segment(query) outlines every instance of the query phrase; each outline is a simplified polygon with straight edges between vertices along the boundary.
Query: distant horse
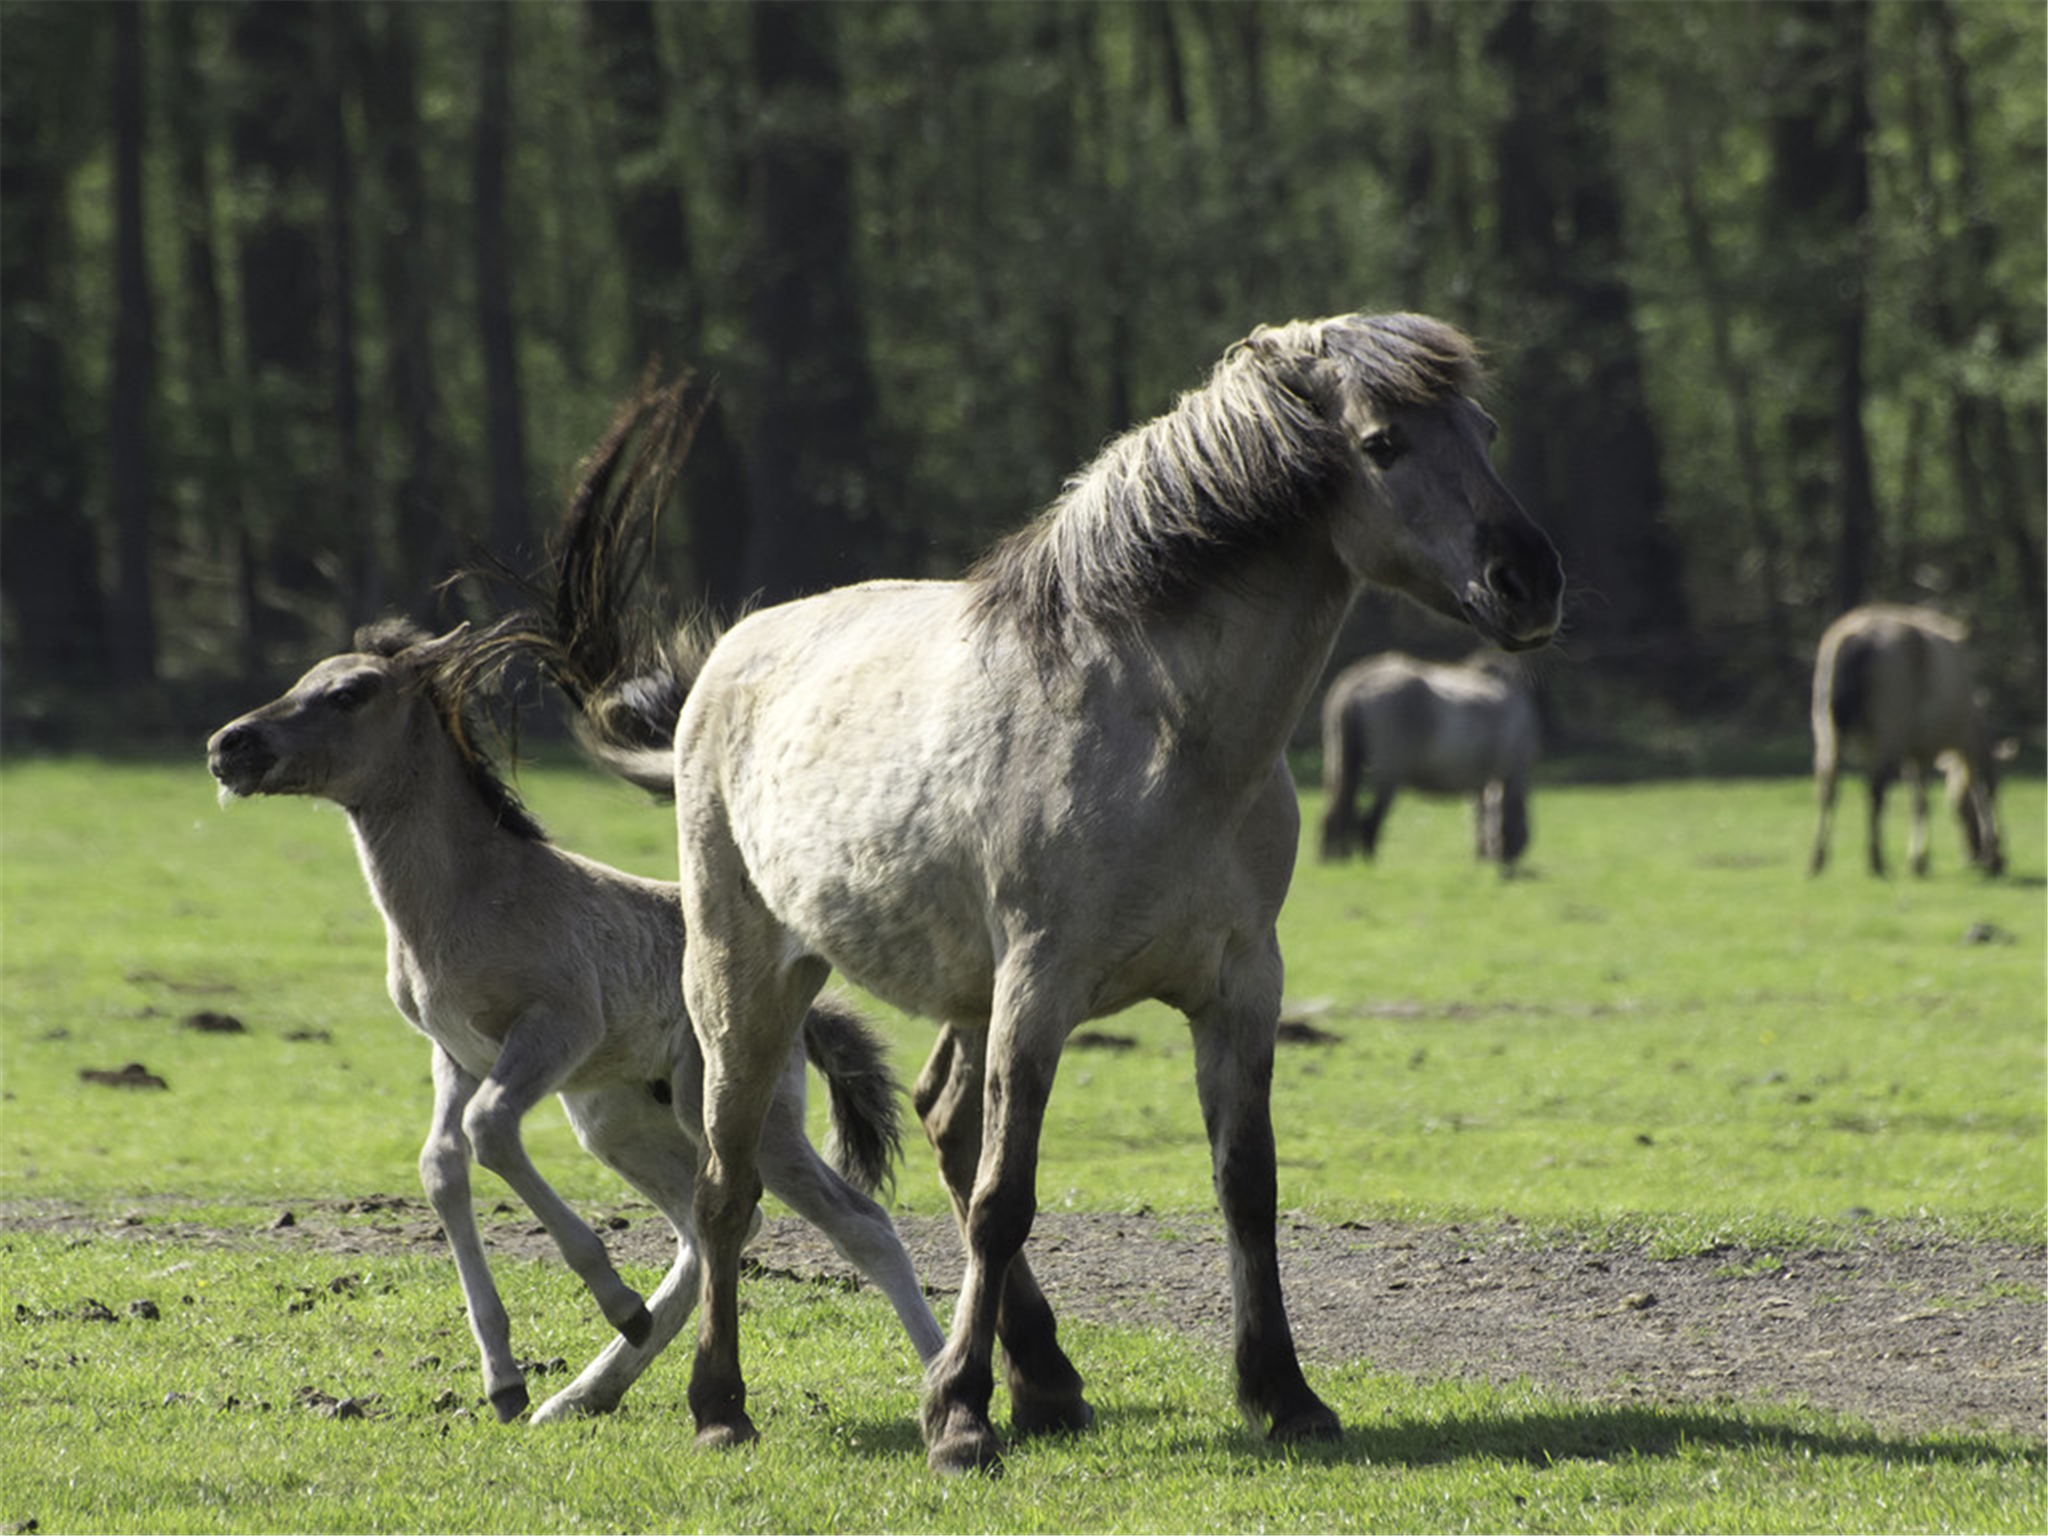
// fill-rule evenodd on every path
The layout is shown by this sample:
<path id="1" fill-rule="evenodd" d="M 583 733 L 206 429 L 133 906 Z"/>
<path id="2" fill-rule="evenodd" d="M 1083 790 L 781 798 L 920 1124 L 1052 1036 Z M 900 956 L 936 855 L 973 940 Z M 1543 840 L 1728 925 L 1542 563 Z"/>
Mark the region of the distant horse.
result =
<path id="1" fill-rule="evenodd" d="M 1843 747 L 1854 747 L 1865 758 L 1869 781 L 1868 861 L 1873 874 L 1884 874 L 1879 821 L 1887 787 L 1903 773 L 1912 788 L 1909 864 L 1916 877 L 1928 872 L 1928 777 L 1937 770 L 1945 776 L 1948 800 L 1961 822 L 1972 863 L 1995 875 L 2005 869 L 1995 805 L 1996 755 L 1976 698 L 1964 626 L 1920 606 L 1869 605 L 1846 612 L 1827 629 L 1818 647 L 1813 684 L 1812 722 L 1819 819 L 1809 870 L 1818 875 L 1826 862 Z"/>
<path id="2" fill-rule="evenodd" d="M 208 742 L 210 768 L 227 796 L 292 794 L 325 797 L 346 809 L 364 870 L 388 931 L 389 991 L 402 1016 L 432 1039 L 435 1104 L 419 1170 L 456 1260 L 490 1402 L 502 1422 L 518 1417 L 529 1401 L 470 1202 L 470 1154 L 503 1178 L 538 1217 L 620 1335 L 534 1419 L 610 1410 L 686 1320 L 699 1295 L 699 1253 L 690 1233 L 705 1069 L 677 984 L 686 943 L 677 886 L 626 874 L 553 845 L 475 744 L 474 688 L 514 650 L 501 630 L 436 637 L 398 621 L 360 631 L 354 651 L 322 660 L 281 698 L 227 725 Z M 945 1342 L 887 1215 L 865 1194 L 887 1182 L 900 1145 L 893 1079 L 882 1046 L 854 1013 L 822 1002 L 805 1013 L 798 1035 L 766 1085 L 760 1164 L 769 1189 L 817 1226 L 890 1300 L 923 1362 Z M 675 1263 L 647 1303 L 619 1278 L 599 1239 L 535 1171 L 520 1138 L 523 1115 L 555 1091 L 581 1144 L 647 1197 L 676 1230 Z M 805 1135 L 805 1055 L 828 1080 L 839 1174 L 818 1157 Z M 506 626 L 531 639 L 524 617 Z"/>
<path id="3" fill-rule="evenodd" d="M 1341 860 L 1358 844 L 1370 859 L 1397 789 L 1406 786 L 1428 794 L 1476 795 L 1477 857 L 1498 862 L 1509 873 L 1529 842 L 1528 788 L 1539 739 L 1535 704 L 1522 680 L 1497 658 L 1481 657 L 1462 665 L 1431 664 L 1394 651 L 1363 660 L 1340 673 L 1326 692 L 1322 711 L 1323 781 L 1326 799 L 1320 849 L 1324 860 Z M 1361 824 L 1355 803 L 1362 784 L 1370 787 L 1373 799 Z"/>
<path id="4" fill-rule="evenodd" d="M 760 1188 L 753 1149 L 789 1039 L 831 967 L 907 1010 L 948 1022 L 915 1091 L 969 1254 L 948 1346 L 928 1370 L 922 1428 L 938 1470 L 996 1469 L 1001 1447 L 989 1417 L 995 1341 L 1003 1342 L 1015 1433 L 1087 1426 L 1094 1416 L 1025 1257 L 1041 1125 L 1062 1045 L 1077 1024 L 1156 996 L 1188 1015 L 1216 1191 L 1228 1226 L 1239 1404 L 1280 1442 L 1336 1438 L 1339 1420 L 1304 1381 L 1283 1304 L 1276 1248 L 1276 1164 L 1269 1098 L 1283 974 L 1275 926 L 1296 854 L 1299 807 L 1281 754 L 1354 596 L 1369 579 L 1395 587 L 1515 650 L 1543 643 L 1558 623 L 1562 577 L 1556 552 L 1497 479 L 1487 459 L 1494 424 L 1469 397 L 1480 375 L 1470 342 L 1452 327 L 1419 316 L 1343 317 L 1256 330 L 1168 413 L 1114 440 L 1037 521 L 1000 545 L 962 581 L 874 581 L 752 613 L 720 638 L 689 689 L 671 750 L 647 744 L 668 722 L 630 702 L 676 697 L 684 680 L 662 655 L 586 703 L 596 739 L 626 723 L 606 760 L 629 780 L 676 793 L 685 917 L 684 991 L 706 1055 L 706 1157 L 696 1199 L 707 1277 L 690 1401 L 704 1445 L 751 1439 L 738 1347 L 739 1253 Z M 596 612 L 580 626 L 596 635 L 623 618 Z"/>

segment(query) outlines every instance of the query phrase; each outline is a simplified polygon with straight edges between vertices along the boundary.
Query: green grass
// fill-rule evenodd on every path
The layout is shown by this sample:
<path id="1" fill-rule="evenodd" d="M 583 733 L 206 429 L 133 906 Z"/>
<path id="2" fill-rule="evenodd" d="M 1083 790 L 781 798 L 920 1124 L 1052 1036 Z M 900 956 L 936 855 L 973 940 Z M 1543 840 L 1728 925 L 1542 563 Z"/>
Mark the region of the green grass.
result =
<path id="1" fill-rule="evenodd" d="M 14 1331 L 0 1354 L 0 1414 L 31 1455 L 0 1457 L 0 1524 L 34 1517 L 42 1529 L 1598 1529 L 2039 1529 L 2045 1508 L 2040 1447 L 1972 1436 L 1894 1440 L 1800 1409 L 1623 1410 L 1465 1384 L 1407 1382 L 1357 1366 L 1317 1377 L 1353 1431 L 1337 1451 L 1277 1456 L 1234 1423 L 1224 1362 L 1174 1339 L 1073 1325 L 1104 1422 L 1096 1435 L 1024 1448 L 999 1484 L 930 1480 L 917 1451 L 909 1354 L 878 1298 L 769 1282 L 750 1286 L 748 1363 L 767 1438 L 744 1457 L 700 1457 L 688 1445 L 681 1356 L 661 1363 L 612 1422 L 527 1435 L 431 1406 L 443 1390 L 473 1400 L 476 1368 L 444 1257 L 377 1260 L 354 1291 L 288 1306 L 350 1265 L 152 1238 L 168 1213 L 252 1227 L 287 1200 L 410 1192 L 428 1101 L 426 1050 L 383 997 L 382 937 L 338 811 L 293 800 L 217 807 L 198 755 L 170 767 L 25 760 L 0 773 L 0 1201 L 150 1216 L 130 1237 L 71 1240 L 0 1227 Z M 1541 789 L 1528 878 L 1505 882 L 1472 861 L 1463 808 L 1404 798 L 1374 866 L 1302 863 L 1283 922 L 1290 1014 L 1336 1038 L 1283 1050 L 1274 1084 L 1283 1205 L 1325 1219 L 1463 1220 L 1494 1215 L 1671 1252 L 1831 1241 L 1869 1214 L 2039 1244 L 2047 1195 L 2042 783 L 2015 781 L 2002 796 L 2015 877 L 1990 883 L 1965 871 L 1943 825 L 1930 880 L 1873 881 L 1856 866 L 1854 817 L 1844 817 L 1834 870 L 1808 881 L 1809 789 L 1787 780 Z M 1206 1216 L 1213 1209 L 1184 1028 L 1165 1010 L 1143 1009 L 1092 1026 L 1135 1047 L 1068 1052 L 1044 1136 L 1042 1204 Z M 563 842 L 647 874 L 673 872 L 668 814 L 577 767 L 528 769 L 526 794 Z M 558 1265 L 501 1265 L 521 1350 L 580 1362 L 599 1343 L 579 1291 Z M 552 1104 L 534 1114 L 528 1140 L 543 1171 L 577 1202 L 620 1205 L 624 1187 L 580 1153 Z M 297 1390 L 379 1394 L 381 1418 L 335 1423 L 293 1403 Z M 929 1156 L 911 1149 L 898 1203 L 918 1212 L 945 1208 Z M 930 1024 L 877 1010 L 907 1078 L 930 1045 Z M 169 1082 L 168 1093 L 95 1087 L 77 1074 L 137 1061 Z M 203 1034 L 179 1026 L 201 1008 L 236 1015 L 246 1034 Z M 77 1320 L 88 1295 L 115 1309 L 116 1323 Z M 146 1324 L 123 1310 L 147 1295 L 164 1316 Z"/>

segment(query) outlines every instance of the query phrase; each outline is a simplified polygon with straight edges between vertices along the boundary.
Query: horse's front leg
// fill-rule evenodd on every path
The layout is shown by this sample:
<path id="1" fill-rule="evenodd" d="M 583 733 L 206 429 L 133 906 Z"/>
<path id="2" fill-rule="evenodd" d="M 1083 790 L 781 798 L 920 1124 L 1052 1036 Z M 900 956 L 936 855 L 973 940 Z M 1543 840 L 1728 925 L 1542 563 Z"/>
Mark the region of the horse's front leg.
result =
<path id="1" fill-rule="evenodd" d="M 562 1006 L 542 1002 L 525 1009 L 504 1037 L 497 1060 L 464 1111 L 463 1128 L 479 1162 L 506 1181 L 543 1225 L 566 1261 L 590 1291 L 605 1317 L 629 1343 L 645 1343 L 653 1326 L 643 1298 L 620 1278 L 598 1236 L 541 1177 L 524 1148 L 521 1127 L 525 1114 L 569 1076 L 603 1035 L 602 1018 Z"/>
<path id="2" fill-rule="evenodd" d="M 1374 859 L 1383 824 L 1390 810 L 1395 794 L 1393 787 L 1376 788 L 1372 802 L 1361 824 L 1360 834 L 1363 852 L 1368 859 Z"/>
<path id="3" fill-rule="evenodd" d="M 433 1118 L 418 1164 L 422 1184 L 442 1226 L 457 1267 L 471 1329 L 480 1351 L 486 1396 L 500 1422 L 509 1422 L 525 1411 L 529 1400 L 525 1379 L 511 1352 L 508 1319 L 493 1279 L 472 1204 L 469 1170 L 471 1152 L 462 1127 L 464 1111 L 479 1084 L 438 1044 L 433 1050 L 432 1073 L 435 1095 Z"/>
<path id="4" fill-rule="evenodd" d="M 1267 1425 L 1276 1441 L 1331 1440 L 1341 1433 L 1338 1416 L 1309 1388 L 1301 1372 L 1284 1305 L 1277 1259 L 1277 1173 L 1269 1100 L 1283 975 L 1276 937 L 1269 932 L 1247 953 L 1225 966 L 1217 998 L 1191 1017 L 1196 1055 L 1198 1090 L 1211 1147 L 1214 1185 L 1228 1230 L 1235 1338 L 1234 1355 L 1240 1405 L 1250 1422 Z"/>
<path id="5" fill-rule="evenodd" d="M 1910 812 L 1908 855 L 1910 868 L 1915 877 L 1924 877 L 1928 874 L 1930 852 L 1929 795 L 1926 770 L 1911 765 L 1906 771 L 1909 777 Z"/>
<path id="6" fill-rule="evenodd" d="M 1011 1396 L 1013 1433 L 1020 1435 L 1086 1429 L 1092 1425 L 1095 1413 L 1083 1396 L 1083 1379 L 1059 1345 L 1054 1315 L 1022 1250 L 1012 1260 L 1005 1275 L 996 1328 L 1004 1353 L 1006 1382 Z M 982 1147 L 987 1030 L 948 1026 L 942 1032 L 912 1094 L 914 1104 L 936 1153 L 963 1239 Z"/>
<path id="7" fill-rule="evenodd" d="M 983 1110 L 985 1133 L 965 1224 L 967 1260 L 949 1343 L 927 1372 L 923 1425 L 930 1467 L 940 1471 L 999 1471 L 1002 1451 L 988 1413 L 993 1387 L 992 1355 L 1004 1304 L 1006 1279 L 1028 1236 L 1035 1214 L 1035 1172 L 1040 1132 L 1069 1016 L 1053 1009 L 1020 1007 L 1020 984 L 999 980 L 988 1042 Z"/>

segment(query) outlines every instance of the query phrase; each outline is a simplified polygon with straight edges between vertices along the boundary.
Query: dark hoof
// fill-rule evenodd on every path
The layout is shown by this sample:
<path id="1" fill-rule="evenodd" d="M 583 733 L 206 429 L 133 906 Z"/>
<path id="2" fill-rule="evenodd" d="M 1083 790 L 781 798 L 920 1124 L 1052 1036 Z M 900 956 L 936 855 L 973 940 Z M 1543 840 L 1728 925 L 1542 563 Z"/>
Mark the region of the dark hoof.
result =
<path id="1" fill-rule="evenodd" d="M 1049 1434 L 1081 1432 L 1093 1428 L 1096 1416 L 1092 1406 L 1079 1396 L 1060 1399 L 1031 1399 L 1012 1394 L 1012 1433 L 1020 1438 Z"/>
<path id="2" fill-rule="evenodd" d="M 519 1418 L 529 1406 L 529 1394 L 525 1383 L 519 1382 L 499 1389 L 489 1395 L 489 1402 L 499 1423 L 509 1423 Z"/>
<path id="3" fill-rule="evenodd" d="M 931 1446 L 928 1452 L 928 1466 L 932 1471 L 944 1474 L 963 1474 L 976 1473 L 998 1478 L 1002 1473 L 1001 1445 L 992 1430 L 982 1427 L 950 1434 Z"/>
<path id="4" fill-rule="evenodd" d="M 628 1343 L 636 1348 L 644 1346 L 652 1336 L 653 1320 L 648 1309 L 643 1302 L 633 1315 L 617 1326 L 617 1330 Z"/>
<path id="5" fill-rule="evenodd" d="M 735 1420 L 703 1426 L 697 1433 L 696 1445 L 707 1450 L 726 1450 L 758 1440 L 758 1433 L 751 1421 L 744 1413 Z"/>
<path id="6" fill-rule="evenodd" d="M 1336 1442 L 1342 1438 L 1341 1424 L 1335 1412 L 1318 1401 L 1307 1407 L 1275 1420 L 1269 1438 L 1276 1443 L 1299 1444 Z"/>

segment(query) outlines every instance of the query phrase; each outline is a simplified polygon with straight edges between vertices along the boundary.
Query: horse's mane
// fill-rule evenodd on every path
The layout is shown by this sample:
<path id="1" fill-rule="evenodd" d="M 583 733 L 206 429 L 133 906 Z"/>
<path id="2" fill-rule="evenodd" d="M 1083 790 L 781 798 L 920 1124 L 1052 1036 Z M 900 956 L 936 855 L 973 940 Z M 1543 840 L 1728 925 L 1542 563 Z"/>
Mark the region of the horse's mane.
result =
<path id="1" fill-rule="evenodd" d="M 1414 406 L 1477 390 L 1481 372 L 1474 345 L 1455 328 L 1420 315 L 1350 316 L 1261 328 L 1226 352 L 1203 387 L 1182 395 L 1172 410 L 1121 435 L 1067 483 L 1060 496 L 1037 520 L 995 545 L 969 574 L 975 613 L 984 622 L 1001 617 L 1017 625 L 1041 656 L 1058 656 L 1076 618 L 1116 629 L 1163 609 L 1229 571 L 1244 556 L 1307 522 L 1325 506 L 1349 463 L 1340 414 L 1343 395 L 1363 393 L 1385 407 Z"/>
<path id="2" fill-rule="evenodd" d="M 492 631 L 464 632 L 437 640 L 424 627 L 409 619 L 392 616 L 359 628 L 352 643 L 356 651 L 401 662 L 416 661 L 414 675 L 425 698 L 430 702 L 463 767 L 468 782 L 501 829 L 528 840 L 545 842 L 547 833 L 503 776 L 479 737 L 503 734 L 489 706 L 499 696 L 507 654 L 492 642 Z M 423 647 L 418 657 L 407 655 Z"/>

